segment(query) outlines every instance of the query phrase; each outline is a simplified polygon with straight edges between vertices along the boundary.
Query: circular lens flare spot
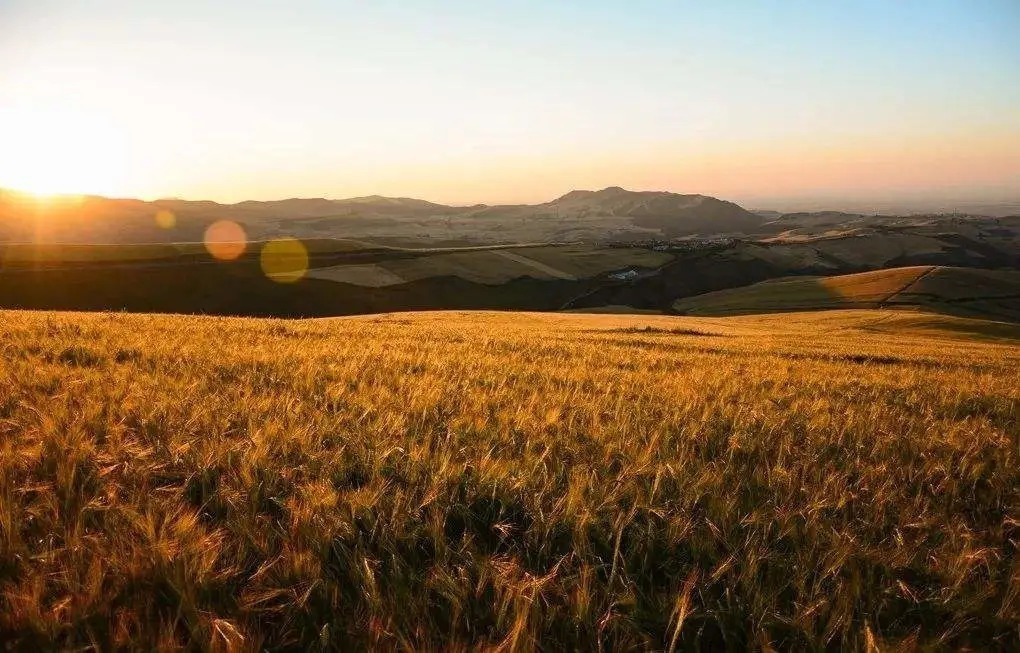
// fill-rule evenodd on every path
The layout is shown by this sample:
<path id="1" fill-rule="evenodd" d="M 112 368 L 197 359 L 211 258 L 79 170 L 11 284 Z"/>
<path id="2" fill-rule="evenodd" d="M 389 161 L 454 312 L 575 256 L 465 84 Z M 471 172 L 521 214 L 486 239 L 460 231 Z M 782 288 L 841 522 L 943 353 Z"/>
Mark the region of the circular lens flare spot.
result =
<path id="1" fill-rule="evenodd" d="M 247 246 L 247 239 L 244 229 L 237 223 L 226 220 L 222 220 L 212 224 L 206 229 L 204 237 L 204 244 L 210 255 L 220 260 L 232 260 L 242 256 Z"/>
<path id="2" fill-rule="evenodd" d="M 166 210 L 159 210 L 156 214 L 155 219 L 156 223 L 160 228 L 170 230 L 176 225 L 176 216 L 172 211 Z"/>
<path id="3" fill-rule="evenodd" d="M 294 283 L 303 277 L 308 269 L 309 258 L 307 248 L 299 239 L 289 238 L 275 239 L 266 243 L 262 249 L 260 257 L 260 261 L 263 272 L 272 280 L 282 283 Z"/>

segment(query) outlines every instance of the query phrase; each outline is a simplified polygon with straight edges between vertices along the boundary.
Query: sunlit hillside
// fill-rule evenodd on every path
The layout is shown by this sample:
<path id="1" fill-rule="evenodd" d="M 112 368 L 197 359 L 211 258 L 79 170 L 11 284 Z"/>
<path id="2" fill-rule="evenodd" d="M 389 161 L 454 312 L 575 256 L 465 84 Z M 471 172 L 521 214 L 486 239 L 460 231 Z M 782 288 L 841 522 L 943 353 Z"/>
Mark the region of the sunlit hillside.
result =
<path id="1" fill-rule="evenodd" d="M 1020 532 L 1020 327 L 904 311 L 832 311 L 826 313 L 730 318 L 504 313 L 413 313 L 308 321 L 4 311 L 0 320 L 0 639 L 15 649 L 378 650 L 606 650 L 946 648 L 1017 649 L 1020 600 L 1016 545 Z"/>
<path id="2" fill-rule="evenodd" d="M 989 270 L 931 266 L 913 266 L 829 277 L 790 277 L 771 280 L 747 286 L 708 293 L 679 300 L 673 304 L 676 311 L 691 315 L 728 315 L 801 310 L 921 306 L 940 312 L 995 320 L 1020 321 L 1020 272 L 1013 270 Z"/>

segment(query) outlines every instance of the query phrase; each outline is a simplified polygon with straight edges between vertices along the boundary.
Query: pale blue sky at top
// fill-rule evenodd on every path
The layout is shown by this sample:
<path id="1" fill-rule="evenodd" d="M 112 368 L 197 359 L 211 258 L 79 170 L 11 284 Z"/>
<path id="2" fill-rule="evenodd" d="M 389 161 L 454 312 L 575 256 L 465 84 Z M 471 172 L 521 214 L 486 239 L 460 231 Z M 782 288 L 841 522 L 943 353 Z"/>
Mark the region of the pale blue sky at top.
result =
<path id="1" fill-rule="evenodd" d="M 610 185 L 710 193 L 744 201 L 840 193 L 870 197 L 923 192 L 1020 194 L 1020 3 L 1014 0 L 955 2 L 331 2 L 319 1 L 261 2 L 0 0 L 0 144 L 0 186 L 149 197 L 168 195 L 226 200 L 384 193 L 455 202 L 544 200 L 572 188 Z"/>

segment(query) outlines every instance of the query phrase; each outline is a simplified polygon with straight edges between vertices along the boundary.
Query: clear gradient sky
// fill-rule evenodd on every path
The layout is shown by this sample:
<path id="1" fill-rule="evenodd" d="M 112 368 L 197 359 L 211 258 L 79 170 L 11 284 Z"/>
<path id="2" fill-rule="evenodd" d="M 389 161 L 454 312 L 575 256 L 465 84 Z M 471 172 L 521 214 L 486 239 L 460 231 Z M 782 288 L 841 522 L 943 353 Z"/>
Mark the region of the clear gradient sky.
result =
<path id="1" fill-rule="evenodd" d="M 760 207 L 804 198 L 970 197 L 976 199 L 1020 198 L 1020 0 L 732 1 L 396 1 L 0 0 L 0 187 L 151 198 L 168 196 L 225 201 L 306 196 L 400 195 L 453 203 L 545 201 L 574 188 L 609 186 L 710 194 Z"/>

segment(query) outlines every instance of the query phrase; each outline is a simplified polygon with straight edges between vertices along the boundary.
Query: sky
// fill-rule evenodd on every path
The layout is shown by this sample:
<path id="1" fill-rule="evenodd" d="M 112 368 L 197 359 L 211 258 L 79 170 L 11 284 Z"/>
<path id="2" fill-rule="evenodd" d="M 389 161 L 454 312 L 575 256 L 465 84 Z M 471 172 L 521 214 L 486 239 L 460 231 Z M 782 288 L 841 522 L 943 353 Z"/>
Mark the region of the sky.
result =
<path id="1" fill-rule="evenodd" d="M 462 1 L 229 0 L 0 0 L 0 186 L 44 193 L 87 193 L 121 197 L 209 199 L 226 202 L 293 197 L 408 196 L 455 204 L 541 202 L 570 191 L 610 186 L 714 195 L 758 208 L 791 206 L 800 202 L 951 198 L 994 201 L 1020 199 L 1020 4 L 1017 0 L 735 1 Z"/>

